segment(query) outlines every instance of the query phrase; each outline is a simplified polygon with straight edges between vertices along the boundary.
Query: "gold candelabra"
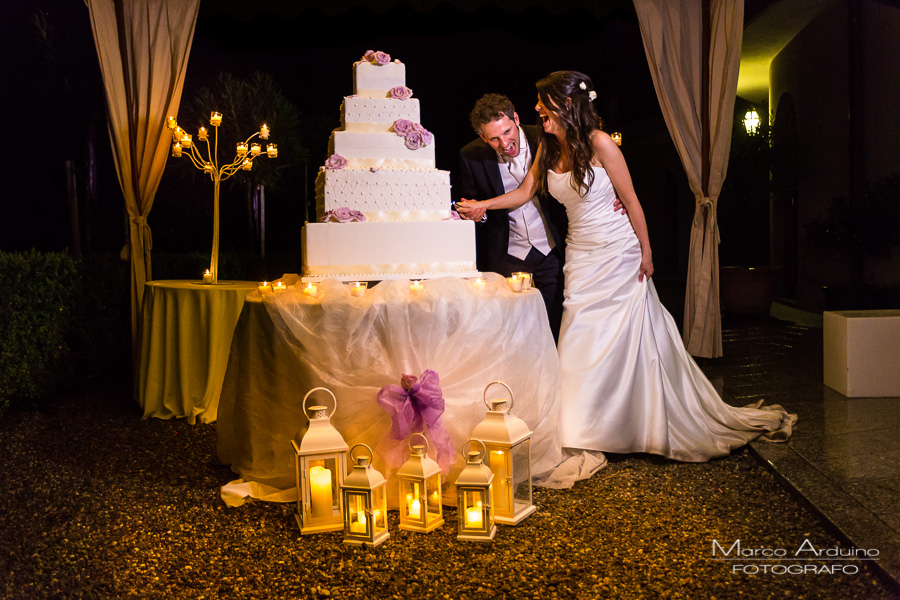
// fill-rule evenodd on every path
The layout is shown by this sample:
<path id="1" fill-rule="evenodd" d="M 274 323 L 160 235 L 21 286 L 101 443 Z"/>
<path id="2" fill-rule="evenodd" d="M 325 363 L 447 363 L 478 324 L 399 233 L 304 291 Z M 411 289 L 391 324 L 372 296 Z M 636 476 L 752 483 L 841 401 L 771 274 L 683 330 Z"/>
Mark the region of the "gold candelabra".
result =
<path id="1" fill-rule="evenodd" d="M 252 139 L 258 136 L 263 140 L 267 140 L 270 132 L 267 125 L 263 124 L 260 129 L 245 140 L 236 144 L 236 154 L 232 162 L 220 166 L 218 156 L 218 129 L 222 122 L 222 115 L 218 112 L 211 112 L 210 123 L 214 129 L 212 145 L 209 139 L 209 131 L 204 127 L 200 127 L 197 136 L 198 142 L 206 142 L 206 157 L 204 157 L 193 140 L 193 136 L 180 127 L 174 117 L 167 117 L 167 126 L 173 134 L 172 156 L 177 158 L 183 156 L 186 150 L 195 167 L 209 175 L 214 185 L 214 222 L 211 261 L 208 275 L 204 276 L 204 282 L 214 284 L 218 283 L 219 221 L 219 205 L 220 183 L 241 170 L 251 171 L 255 157 L 264 156 L 275 159 L 278 154 L 277 145 L 269 142 L 264 153 L 260 143 L 251 143 Z"/>

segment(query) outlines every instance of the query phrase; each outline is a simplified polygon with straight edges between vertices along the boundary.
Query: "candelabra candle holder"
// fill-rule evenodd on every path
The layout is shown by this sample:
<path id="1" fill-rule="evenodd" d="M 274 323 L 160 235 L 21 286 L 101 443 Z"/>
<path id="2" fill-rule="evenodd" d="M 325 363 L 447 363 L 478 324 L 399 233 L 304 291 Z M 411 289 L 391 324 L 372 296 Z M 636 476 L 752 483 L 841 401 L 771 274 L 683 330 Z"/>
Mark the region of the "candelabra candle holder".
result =
<path id="1" fill-rule="evenodd" d="M 211 112 L 210 123 L 214 129 L 211 137 L 206 127 L 201 127 L 194 142 L 194 137 L 178 126 L 175 117 L 168 117 L 166 123 L 173 135 L 172 157 L 188 156 L 196 168 L 208 174 L 214 185 L 213 236 L 210 269 L 210 283 L 214 284 L 218 283 L 219 227 L 219 209 L 220 183 L 241 170 L 251 170 L 254 160 L 259 157 L 277 158 L 277 144 L 268 143 L 265 153 L 259 143 L 249 144 L 253 138 L 268 139 L 270 130 L 266 124 L 262 125 L 259 130 L 242 142 L 237 143 L 234 159 L 227 163 L 220 163 L 218 152 L 218 129 L 222 122 L 222 115 L 217 112 Z M 198 142 L 205 142 L 205 155 L 199 147 Z"/>

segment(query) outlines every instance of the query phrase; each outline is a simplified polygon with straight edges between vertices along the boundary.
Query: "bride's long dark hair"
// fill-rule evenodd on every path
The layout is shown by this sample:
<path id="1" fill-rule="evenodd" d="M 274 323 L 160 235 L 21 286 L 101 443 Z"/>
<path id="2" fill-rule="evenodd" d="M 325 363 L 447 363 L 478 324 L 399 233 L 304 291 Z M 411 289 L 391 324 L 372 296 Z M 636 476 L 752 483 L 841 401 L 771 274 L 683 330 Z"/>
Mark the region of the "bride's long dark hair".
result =
<path id="1" fill-rule="evenodd" d="M 536 85 L 540 99 L 546 108 L 553 111 L 557 114 L 564 129 L 568 156 L 571 162 L 572 173 L 571 186 L 582 196 L 586 195 L 593 182 L 594 174 L 590 167 L 593 155 L 591 135 L 595 129 L 602 129 L 602 121 L 593 107 L 591 96 L 597 97 L 591 79 L 585 74 L 574 71 L 557 71 L 538 81 Z M 561 151 L 558 139 L 554 135 L 545 133 L 543 137 L 543 151 L 538 170 L 538 186 L 542 193 L 547 193 L 547 173 L 559 160 Z"/>

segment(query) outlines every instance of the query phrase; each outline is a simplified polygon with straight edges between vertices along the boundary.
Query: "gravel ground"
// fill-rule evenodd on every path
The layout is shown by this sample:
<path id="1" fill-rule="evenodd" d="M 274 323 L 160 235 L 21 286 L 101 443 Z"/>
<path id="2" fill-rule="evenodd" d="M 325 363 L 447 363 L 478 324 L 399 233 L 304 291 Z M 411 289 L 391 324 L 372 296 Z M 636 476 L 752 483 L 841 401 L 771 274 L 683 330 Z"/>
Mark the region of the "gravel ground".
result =
<path id="1" fill-rule="evenodd" d="M 645 455 L 611 456 L 609 467 L 569 490 L 535 489 L 534 502 L 539 511 L 515 527 L 501 527 L 492 545 L 456 542 L 453 509 L 446 510 L 447 525 L 428 535 L 399 531 L 396 512 L 391 512 L 391 538 L 375 550 L 343 546 L 340 533 L 301 537 L 288 505 L 254 502 L 229 510 L 218 497 L 218 487 L 234 477 L 215 457 L 216 427 L 179 421 L 141 420 L 126 387 L 62 398 L 0 417 L 0 456 L 5 490 L 0 499 L 0 595 L 6 598 L 447 598 L 451 599 L 500 598 L 812 598 L 873 599 L 898 597 L 865 564 L 854 561 L 858 574 L 732 574 L 733 561 L 713 560 L 713 539 L 726 547 L 739 538 L 743 548 L 784 548 L 791 552 L 808 540 L 818 548 L 835 548 L 841 545 L 812 512 L 800 505 L 746 449 L 707 464 L 681 464 Z"/>

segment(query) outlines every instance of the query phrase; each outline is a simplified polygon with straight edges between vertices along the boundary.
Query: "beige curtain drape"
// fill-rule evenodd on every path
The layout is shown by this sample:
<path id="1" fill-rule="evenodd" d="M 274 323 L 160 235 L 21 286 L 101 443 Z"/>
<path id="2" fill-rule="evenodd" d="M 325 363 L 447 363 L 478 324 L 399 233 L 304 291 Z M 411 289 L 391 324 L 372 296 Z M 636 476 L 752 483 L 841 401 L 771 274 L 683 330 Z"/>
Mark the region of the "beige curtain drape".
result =
<path id="1" fill-rule="evenodd" d="M 137 356 L 137 330 L 144 285 L 151 277 L 151 235 L 147 220 L 167 159 L 171 135 L 166 129 L 165 120 L 168 115 L 176 115 L 180 102 L 185 74 L 199 7 L 199 0 L 86 0 L 106 93 L 109 129 L 114 158 L 129 218 L 130 236 L 126 249 L 130 255 L 133 356 Z"/>
<path id="2" fill-rule="evenodd" d="M 719 286 L 717 202 L 728 165 L 743 29 L 744 0 L 634 0 L 646 53 L 657 95 L 670 133 L 680 156 L 696 200 L 695 214 L 692 225 L 683 335 L 687 349 L 692 355 L 711 358 L 722 356 Z"/>

